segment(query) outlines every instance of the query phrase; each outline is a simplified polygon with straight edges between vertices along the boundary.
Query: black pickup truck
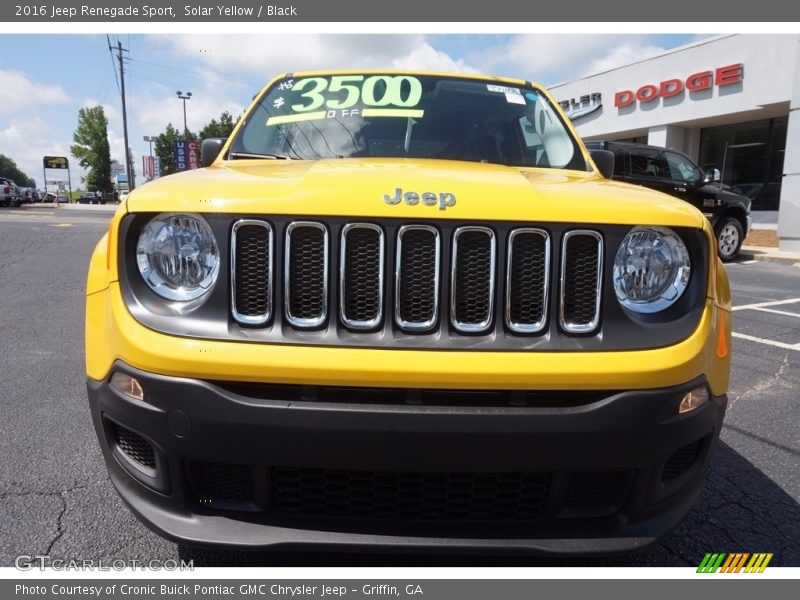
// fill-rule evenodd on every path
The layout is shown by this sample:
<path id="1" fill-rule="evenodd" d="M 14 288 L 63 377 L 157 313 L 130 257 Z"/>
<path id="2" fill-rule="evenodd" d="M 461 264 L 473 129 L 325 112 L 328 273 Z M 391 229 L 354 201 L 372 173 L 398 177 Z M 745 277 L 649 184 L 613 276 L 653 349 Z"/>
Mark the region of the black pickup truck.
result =
<path id="1" fill-rule="evenodd" d="M 736 257 L 751 225 L 750 209 L 751 199 L 734 192 L 729 187 L 721 184 L 719 171 L 715 169 L 705 173 L 687 156 L 676 150 L 634 143 L 603 141 L 586 141 L 588 149 L 601 149 L 613 152 L 615 156 L 614 179 L 655 189 L 689 202 L 701 211 L 712 223 L 718 242 L 719 257 L 724 261 L 729 261 Z"/>

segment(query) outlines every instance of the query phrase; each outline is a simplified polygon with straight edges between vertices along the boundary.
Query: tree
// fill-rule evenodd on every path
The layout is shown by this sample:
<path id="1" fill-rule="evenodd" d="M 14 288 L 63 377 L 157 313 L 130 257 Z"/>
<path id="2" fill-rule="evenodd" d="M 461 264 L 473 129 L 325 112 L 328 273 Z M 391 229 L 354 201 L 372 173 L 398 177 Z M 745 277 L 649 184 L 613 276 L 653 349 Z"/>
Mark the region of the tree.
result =
<path id="1" fill-rule="evenodd" d="M 219 122 L 214 118 L 202 129 L 200 131 L 198 136 L 200 140 L 211 138 L 225 138 L 229 137 L 233 130 L 238 119 L 235 120 L 229 112 L 225 111 L 220 116 Z"/>
<path id="2" fill-rule="evenodd" d="M 70 148 L 71 153 L 79 160 L 79 165 L 89 171 L 83 179 L 90 191 L 112 192 L 111 177 L 111 162 L 108 138 L 108 122 L 102 106 L 97 106 L 79 109 L 78 126 L 73 135 L 74 144 Z"/>
<path id="3" fill-rule="evenodd" d="M 2 177 L 13 180 L 18 186 L 36 188 L 36 181 L 26 175 L 19 169 L 14 160 L 4 155 L 0 154 L 0 177 Z"/>
<path id="4" fill-rule="evenodd" d="M 174 155 L 175 143 L 182 137 L 172 124 L 168 123 L 166 130 L 157 136 L 155 144 L 155 155 L 159 158 L 161 176 L 172 174 L 176 172 L 176 167 Z"/>

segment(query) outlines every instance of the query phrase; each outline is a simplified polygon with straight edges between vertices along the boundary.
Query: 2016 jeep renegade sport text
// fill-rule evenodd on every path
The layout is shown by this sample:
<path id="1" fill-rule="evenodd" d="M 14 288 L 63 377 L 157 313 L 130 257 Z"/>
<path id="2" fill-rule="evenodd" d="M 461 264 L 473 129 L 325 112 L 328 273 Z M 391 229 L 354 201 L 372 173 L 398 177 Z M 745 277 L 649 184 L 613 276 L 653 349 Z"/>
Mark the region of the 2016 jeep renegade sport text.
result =
<path id="1" fill-rule="evenodd" d="M 122 203 L 92 257 L 87 285 L 86 344 L 88 387 L 92 416 L 112 481 L 133 512 L 152 529 L 178 542 L 246 547 L 460 549 L 573 554 L 632 550 L 659 539 L 678 523 L 697 497 L 724 416 L 729 373 L 730 301 L 727 275 L 716 255 L 713 230 L 700 211 L 658 192 L 608 180 L 614 159 L 601 149 L 589 154 L 546 90 L 527 81 L 452 74 L 397 72 L 317 72 L 280 75 L 256 98 L 228 140 L 204 140 L 202 168 L 144 184 Z"/>

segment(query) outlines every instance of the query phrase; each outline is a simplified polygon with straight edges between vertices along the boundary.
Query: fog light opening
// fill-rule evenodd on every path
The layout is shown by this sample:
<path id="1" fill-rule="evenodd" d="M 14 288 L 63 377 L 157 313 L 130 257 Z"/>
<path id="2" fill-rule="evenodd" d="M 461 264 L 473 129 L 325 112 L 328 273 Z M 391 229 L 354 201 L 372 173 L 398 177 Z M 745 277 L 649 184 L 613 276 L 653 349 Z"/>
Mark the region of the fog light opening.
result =
<path id="1" fill-rule="evenodd" d="M 116 372 L 112 376 L 110 382 L 111 387 L 112 387 L 121 393 L 131 398 L 138 400 L 143 400 L 143 390 L 138 380 L 124 373 Z"/>
<path id="2" fill-rule="evenodd" d="M 695 410 L 705 404 L 709 399 L 709 393 L 707 387 L 701 386 L 690 391 L 685 394 L 679 406 L 678 414 L 684 414 Z"/>

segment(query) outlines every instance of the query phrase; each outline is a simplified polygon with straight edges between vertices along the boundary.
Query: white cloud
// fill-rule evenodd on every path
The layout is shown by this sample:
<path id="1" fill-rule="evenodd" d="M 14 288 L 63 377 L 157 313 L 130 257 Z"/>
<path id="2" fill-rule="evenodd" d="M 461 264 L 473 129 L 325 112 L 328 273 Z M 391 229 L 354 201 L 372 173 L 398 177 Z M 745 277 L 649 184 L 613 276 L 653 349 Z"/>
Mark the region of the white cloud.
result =
<path id="1" fill-rule="evenodd" d="M 650 35 L 623 35 L 601 34 L 596 35 L 532 34 L 515 36 L 503 44 L 466 58 L 485 71 L 496 74 L 529 78 L 547 85 L 604 70 L 642 59 L 666 50 L 650 42 Z"/>
<path id="2" fill-rule="evenodd" d="M 426 43 L 422 43 L 413 49 L 407 54 L 394 59 L 391 64 L 393 68 L 402 69 L 452 72 L 450 71 L 465 72 L 473 72 L 477 71 L 463 60 L 455 60 L 446 53 L 438 50 Z"/>
<path id="3" fill-rule="evenodd" d="M 598 58 L 592 62 L 591 66 L 584 74 L 588 74 L 601 72 L 629 64 L 663 53 L 666 49 L 660 46 L 645 44 L 626 43 L 614 48 L 605 55 Z"/>
<path id="4" fill-rule="evenodd" d="M 8 124 L 4 129 L 0 130 L 0 153 L 12 158 L 23 172 L 30 177 L 34 178 L 40 188 L 44 187 L 42 163 L 44 156 L 70 156 L 70 170 L 73 190 L 80 186 L 80 178 L 86 173 L 79 166 L 76 159 L 69 154 L 69 145 L 52 139 L 50 126 L 47 121 L 40 116 L 35 116 L 31 118 L 17 120 Z"/>
<path id="5" fill-rule="evenodd" d="M 150 37 L 150 43 L 168 49 L 181 58 L 199 59 L 219 77 L 235 77 L 236 72 L 242 74 L 248 85 L 265 83 L 272 77 L 283 72 L 320 69 L 396 68 L 467 71 L 475 70 L 463 60 L 455 60 L 446 53 L 435 49 L 427 43 L 423 35 L 322 35 L 246 35 L 220 34 L 216 35 L 182 35 Z"/>
<path id="6" fill-rule="evenodd" d="M 17 71 L 0 69 L 0 111 L 0 115 L 11 114 L 29 109 L 32 105 L 45 104 L 54 104 L 66 102 L 70 99 L 61 86 L 40 83 L 33 80 L 24 73 Z"/>

